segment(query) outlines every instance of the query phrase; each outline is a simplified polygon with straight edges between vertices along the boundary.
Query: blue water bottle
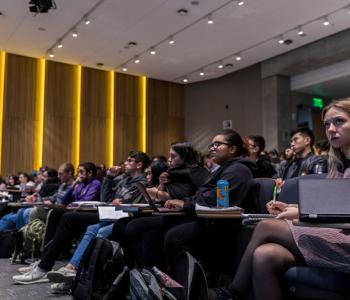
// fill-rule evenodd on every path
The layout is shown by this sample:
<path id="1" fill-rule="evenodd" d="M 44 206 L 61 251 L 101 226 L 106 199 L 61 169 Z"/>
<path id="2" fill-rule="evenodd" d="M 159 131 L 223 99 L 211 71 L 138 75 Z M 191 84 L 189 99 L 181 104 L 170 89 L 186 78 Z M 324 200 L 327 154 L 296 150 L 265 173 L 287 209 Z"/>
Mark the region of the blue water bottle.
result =
<path id="1" fill-rule="evenodd" d="M 229 207 L 229 182 L 226 180 L 220 180 L 218 181 L 217 182 L 217 208 L 224 208 Z"/>

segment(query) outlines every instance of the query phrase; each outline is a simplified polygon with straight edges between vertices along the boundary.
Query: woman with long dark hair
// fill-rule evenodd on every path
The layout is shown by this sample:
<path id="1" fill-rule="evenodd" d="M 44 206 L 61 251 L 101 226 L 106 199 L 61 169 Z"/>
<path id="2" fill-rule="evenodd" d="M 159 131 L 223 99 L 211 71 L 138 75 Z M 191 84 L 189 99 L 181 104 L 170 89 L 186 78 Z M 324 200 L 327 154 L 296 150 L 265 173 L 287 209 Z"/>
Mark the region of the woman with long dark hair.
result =
<path id="1" fill-rule="evenodd" d="M 255 295 L 261 300 L 267 299 L 272 300 L 283 299 L 281 283 L 281 276 L 291 267 L 299 265 L 305 265 L 328 268 L 343 272 L 350 273 L 350 230 L 330 228 L 318 228 L 295 226 L 289 221 L 298 218 L 298 205 L 288 205 L 282 202 L 268 202 L 267 207 L 270 212 L 277 214 L 276 219 L 261 221 L 257 226 L 246 250 L 234 279 L 229 288 L 219 288 L 212 291 L 211 299 L 241 299 L 252 287 Z M 329 106 L 325 107 L 322 113 L 322 117 L 327 137 L 330 143 L 328 178 L 350 178 L 350 98 L 332 102 Z"/>
<path id="2" fill-rule="evenodd" d="M 192 196 L 168 200 L 165 204 L 166 207 L 171 207 L 182 208 L 189 214 L 182 217 L 157 217 L 136 219 L 130 222 L 126 229 L 127 248 L 139 266 L 149 267 L 156 265 L 164 270 L 165 268 L 164 251 L 164 236 L 166 255 L 171 266 L 175 266 L 174 262 L 178 255 L 185 250 L 193 249 L 195 253 L 199 249 L 204 250 L 203 244 L 213 236 L 208 234 L 202 222 L 193 215 L 195 204 L 216 207 L 216 184 L 219 179 L 226 179 L 229 183 L 230 206 L 238 205 L 250 210 L 253 206 L 253 198 L 251 192 L 251 186 L 253 177 L 252 172 L 254 165 L 251 161 L 243 157 L 247 152 L 246 148 L 239 134 L 232 130 L 227 130 L 215 136 L 208 148 L 211 152 L 216 163 L 220 165 L 220 168 L 211 174 L 205 183 L 201 185 L 196 193 Z M 210 245 L 206 245 L 207 248 L 213 247 L 214 243 Z"/>

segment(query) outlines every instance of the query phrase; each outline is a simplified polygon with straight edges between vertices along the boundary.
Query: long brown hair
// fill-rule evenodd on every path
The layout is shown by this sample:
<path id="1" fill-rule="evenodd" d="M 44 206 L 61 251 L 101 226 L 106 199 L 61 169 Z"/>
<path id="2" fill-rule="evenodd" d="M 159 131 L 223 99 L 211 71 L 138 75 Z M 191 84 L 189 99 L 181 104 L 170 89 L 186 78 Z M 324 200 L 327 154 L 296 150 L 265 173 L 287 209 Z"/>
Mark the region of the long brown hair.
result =
<path id="1" fill-rule="evenodd" d="M 337 177 L 339 170 L 343 170 L 344 166 L 343 162 L 344 156 L 345 155 L 341 152 L 340 148 L 335 148 L 332 146 L 330 146 L 329 156 L 328 161 L 328 177 L 331 178 Z M 349 115 L 350 117 L 350 98 L 345 98 L 338 100 L 334 101 L 324 108 L 322 112 L 322 119 L 324 122 L 325 114 L 332 108 L 336 108 L 343 111 Z"/>

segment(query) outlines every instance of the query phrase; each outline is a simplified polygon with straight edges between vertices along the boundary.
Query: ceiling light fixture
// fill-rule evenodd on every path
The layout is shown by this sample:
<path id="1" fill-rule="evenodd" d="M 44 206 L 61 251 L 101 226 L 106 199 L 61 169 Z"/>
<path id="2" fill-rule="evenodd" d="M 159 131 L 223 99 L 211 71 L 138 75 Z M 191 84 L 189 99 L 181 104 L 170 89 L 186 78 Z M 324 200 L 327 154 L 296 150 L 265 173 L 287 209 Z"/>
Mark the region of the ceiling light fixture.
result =
<path id="1" fill-rule="evenodd" d="M 63 49 L 63 45 L 61 40 L 59 40 L 57 44 L 57 48 L 61 49 L 62 47 Z"/>
<path id="2" fill-rule="evenodd" d="M 127 72 L 128 70 L 126 65 L 123 65 L 122 70 L 123 72 Z"/>
<path id="3" fill-rule="evenodd" d="M 85 25 L 89 25 L 91 22 L 88 16 L 85 16 L 84 19 L 84 23 Z"/>
<path id="4" fill-rule="evenodd" d="M 54 58 L 55 56 L 53 52 L 51 51 L 53 50 L 49 50 L 48 52 L 48 56 L 51 58 Z"/>
<path id="5" fill-rule="evenodd" d="M 151 55 L 155 55 L 156 53 L 156 51 L 154 47 L 151 47 L 149 51 Z"/>
<path id="6" fill-rule="evenodd" d="M 185 79 L 184 77 L 182 81 L 185 83 L 189 82 L 188 81 L 188 80 L 185 76 Z"/>
<path id="7" fill-rule="evenodd" d="M 170 37 L 169 35 L 168 42 L 169 44 L 173 45 L 175 42 L 174 37 L 172 34 Z"/>
<path id="8" fill-rule="evenodd" d="M 141 63 L 140 62 L 139 56 L 135 56 L 134 61 L 135 64 Z"/>
<path id="9" fill-rule="evenodd" d="M 298 26 L 298 30 L 297 28 L 298 34 L 300 36 L 305 36 L 305 33 L 302 26 Z"/>
<path id="10" fill-rule="evenodd" d="M 242 59 L 240 54 L 236 54 L 235 57 L 236 60 L 239 61 Z"/>
<path id="11" fill-rule="evenodd" d="M 207 23 L 211 25 L 212 24 L 214 23 L 213 19 L 211 14 L 209 15 L 208 15 L 207 19 L 208 17 Z"/>
<path id="12" fill-rule="evenodd" d="M 278 39 L 278 43 L 280 44 L 284 44 L 285 42 L 284 37 L 283 39 L 283 35 L 281 35 Z"/>
<path id="13" fill-rule="evenodd" d="M 200 76 L 204 76 L 205 74 L 202 70 L 199 74 Z"/>
<path id="14" fill-rule="evenodd" d="M 216 66 L 220 69 L 223 69 L 224 67 L 224 66 L 222 62 L 218 62 L 220 63 Z"/>
<path id="15" fill-rule="evenodd" d="M 72 32 L 72 36 L 73 38 L 77 38 L 78 36 L 78 34 L 76 30 L 77 29 L 73 29 Z"/>
<path id="16" fill-rule="evenodd" d="M 323 20 L 323 25 L 325 26 L 329 26 L 331 24 L 328 18 L 329 17 L 324 17 Z"/>
<path id="17" fill-rule="evenodd" d="M 237 3 L 239 6 L 243 6 L 244 5 L 244 1 L 237 1 Z"/>

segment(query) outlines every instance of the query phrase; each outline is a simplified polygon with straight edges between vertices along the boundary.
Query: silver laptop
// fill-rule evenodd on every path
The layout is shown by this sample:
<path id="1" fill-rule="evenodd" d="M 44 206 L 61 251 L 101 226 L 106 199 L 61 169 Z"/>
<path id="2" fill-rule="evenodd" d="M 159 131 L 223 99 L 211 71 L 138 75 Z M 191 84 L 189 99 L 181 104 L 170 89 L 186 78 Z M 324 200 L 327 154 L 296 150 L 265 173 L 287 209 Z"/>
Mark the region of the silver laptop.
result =
<path id="1" fill-rule="evenodd" d="M 299 193 L 299 220 L 305 222 L 328 223 L 350 223 L 350 179 L 301 179 L 298 181 Z"/>

